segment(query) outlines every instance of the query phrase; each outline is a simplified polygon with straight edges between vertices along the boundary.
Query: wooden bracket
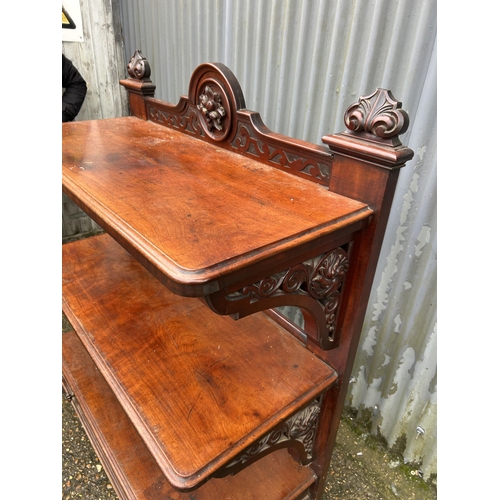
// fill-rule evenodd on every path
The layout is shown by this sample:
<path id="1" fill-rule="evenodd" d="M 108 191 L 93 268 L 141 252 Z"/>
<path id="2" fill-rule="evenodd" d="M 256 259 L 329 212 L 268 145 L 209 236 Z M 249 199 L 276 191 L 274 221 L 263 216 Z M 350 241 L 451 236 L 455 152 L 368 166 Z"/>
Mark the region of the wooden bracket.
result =
<path id="1" fill-rule="evenodd" d="M 242 287 L 230 293 L 224 290 L 207 296 L 206 301 L 212 310 L 220 314 L 228 314 L 236 320 L 259 311 L 281 306 L 295 306 L 301 308 L 305 321 L 305 332 L 309 340 L 323 349 L 327 350 L 338 346 L 339 339 L 336 333 L 337 315 L 342 297 L 342 288 L 349 266 L 348 252 L 344 248 L 339 247 L 260 280 L 250 285 Z"/>
<path id="2" fill-rule="evenodd" d="M 317 429 L 319 417 L 321 410 L 322 397 L 321 396 L 314 400 L 307 406 L 268 433 L 245 450 L 222 468 L 218 470 L 214 477 L 222 477 L 235 474 L 247 466 L 267 455 L 281 448 L 293 448 L 297 453 L 298 460 L 302 465 L 306 465 L 313 460 L 313 447 Z"/>

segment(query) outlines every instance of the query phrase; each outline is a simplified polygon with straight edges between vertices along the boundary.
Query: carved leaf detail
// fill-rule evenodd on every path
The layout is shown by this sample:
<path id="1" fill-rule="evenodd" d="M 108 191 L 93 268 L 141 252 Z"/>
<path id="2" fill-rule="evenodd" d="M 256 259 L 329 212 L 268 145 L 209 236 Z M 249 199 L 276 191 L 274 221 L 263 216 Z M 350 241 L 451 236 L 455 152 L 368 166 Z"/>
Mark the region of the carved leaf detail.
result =
<path id="1" fill-rule="evenodd" d="M 409 118 L 407 113 L 401 109 L 402 104 L 394 98 L 391 92 L 387 90 L 378 88 L 374 93 L 369 96 L 360 98 L 358 102 L 350 106 L 347 110 L 344 116 L 344 120 L 348 129 L 357 132 L 367 132 L 383 139 L 388 139 L 402 134 L 407 130 L 409 123 Z"/>
<path id="2" fill-rule="evenodd" d="M 247 286 L 242 289 L 227 296 L 228 300 L 238 300 L 244 297 L 249 297 L 252 302 L 271 296 L 278 291 L 282 284 L 284 276 L 284 272 L 268 277 L 255 284 Z"/>
<path id="3" fill-rule="evenodd" d="M 339 249 L 337 251 L 329 253 L 319 261 L 313 273 L 310 283 L 310 293 L 318 298 L 324 298 L 328 296 L 340 287 L 347 272 L 349 265 L 347 255 L 343 250 Z"/>
<path id="4" fill-rule="evenodd" d="M 135 52 L 131 58 L 127 66 L 127 71 L 131 77 L 140 80 L 148 80 L 151 74 L 151 71 L 149 63 L 142 55 L 141 51 L 137 48 Z"/>
<path id="5" fill-rule="evenodd" d="M 300 289 L 303 283 L 307 281 L 308 277 L 308 268 L 304 265 L 297 265 L 288 271 L 285 276 L 283 281 L 282 288 L 285 293 L 290 293 L 295 292 Z"/>
<path id="6" fill-rule="evenodd" d="M 332 297 L 329 298 L 324 304 L 324 311 L 326 319 L 326 322 L 330 337 L 333 338 L 335 332 L 336 320 L 336 314 L 338 306 L 340 302 L 340 292 L 335 292 Z"/>
<path id="7" fill-rule="evenodd" d="M 290 418 L 279 427 L 270 432 L 248 448 L 241 454 L 227 465 L 220 475 L 226 475 L 231 473 L 234 469 L 238 469 L 248 462 L 252 462 L 260 455 L 283 443 L 294 441 L 302 444 L 305 455 L 304 459 L 308 462 L 313 459 L 313 451 L 314 439 L 316 432 L 318 420 L 321 410 L 321 404 L 320 400 L 315 400 L 308 406 Z"/>
<path id="8" fill-rule="evenodd" d="M 311 311 L 319 327 L 317 340 L 323 347 L 332 343 L 335 335 L 337 310 L 341 300 L 341 288 L 349 268 L 348 254 L 340 247 L 334 250 L 292 267 L 287 270 L 265 278 L 256 283 L 226 295 L 225 298 L 228 302 L 232 302 L 231 311 L 239 310 L 233 305 L 239 301 L 246 301 L 250 304 L 262 303 L 262 307 L 266 308 L 266 301 L 276 297 L 290 296 L 289 303 L 293 305 L 293 296 L 299 296 L 320 305 L 320 308 L 313 308 L 315 312 Z"/>
<path id="9" fill-rule="evenodd" d="M 303 411 L 299 413 L 289 421 L 290 429 L 290 438 L 301 441 L 303 444 L 308 458 L 312 460 L 312 454 L 317 421 L 320 414 L 320 406 L 319 402 L 315 402 Z"/>

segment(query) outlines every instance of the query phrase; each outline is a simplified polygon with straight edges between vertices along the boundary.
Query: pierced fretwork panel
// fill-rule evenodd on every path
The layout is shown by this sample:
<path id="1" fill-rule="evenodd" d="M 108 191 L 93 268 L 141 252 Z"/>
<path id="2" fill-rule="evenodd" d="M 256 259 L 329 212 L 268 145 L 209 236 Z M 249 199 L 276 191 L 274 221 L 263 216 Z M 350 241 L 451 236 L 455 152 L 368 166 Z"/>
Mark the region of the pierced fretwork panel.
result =
<path id="1" fill-rule="evenodd" d="M 199 114 L 196 108 L 192 105 L 186 105 L 182 111 L 174 112 L 170 110 L 164 105 L 165 109 L 162 109 L 157 103 L 148 105 L 148 115 L 150 120 L 154 122 L 186 133 L 192 135 L 200 137 L 204 137 L 205 133 L 199 119 Z"/>
<path id="2" fill-rule="evenodd" d="M 235 473 L 266 455 L 278 449 L 286 447 L 293 448 L 297 451 L 300 461 L 304 466 L 313 460 L 313 448 L 321 407 L 321 396 L 313 401 L 305 408 L 291 417 L 280 426 L 274 429 L 241 453 L 240 455 L 230 462 L 217 473 L 218 478 Z"/>
<path id="3" fill-rule="evenodd" d="M 231 147 L 243 155 L 255 157 L 281 169 L 287 171 L 291 171 L 302 177 L 307 178 L 324 185 L 328 186 L 330 175 L 330 165 L 311 156 L 301 155 L 287 148 L 284 144 L 276 142 L 276 144 L 269 143 L 261 139 L 253 127 L 248 124 L 239 124 L 236 136 L 232 142 Z"/>
<path id="4" fill-rule="evenodd" d="M 343 283 L 348 270 L 349 264 L 347 251 L 340 247 L 299 264 L 293 266 L 288 269 L 263 279 L 255 283 L 228 294 L 218 292 L 207 297 L 207 302 L 214 311 L 220 314 L 227 314 L 237 319 L 247 316 L 256 312 L 277 307 L 288 306 L 295 306 L 300 308 L 304 317 L 304 331 L 310 339 L 324 349 L 330 349 L 337 346 L 336 331 L 337 315 L 341 300 Z"/>

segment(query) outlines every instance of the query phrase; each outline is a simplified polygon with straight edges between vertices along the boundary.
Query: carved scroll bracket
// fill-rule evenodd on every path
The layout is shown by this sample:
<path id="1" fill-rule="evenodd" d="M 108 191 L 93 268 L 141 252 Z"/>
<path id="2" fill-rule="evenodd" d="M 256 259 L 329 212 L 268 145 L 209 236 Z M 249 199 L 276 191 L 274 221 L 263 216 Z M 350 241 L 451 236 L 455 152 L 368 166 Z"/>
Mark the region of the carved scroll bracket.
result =
<path id="1" fill-rule="evenodd" d="M 244 317 L 259 311 L 287 305 L 300 307 L 304 314 L 305 324 L 305 332 L 310 340 L 324 349 L 331 349 L 337 346 L 336 330 L 337 314 L 341 300 L 342 287 L 349 265 L 347 252 L 341 248 L 336 249 L 299 264 L 293 266 L 286 270 L 263 279 L 258 282 L 240 289 L 231 293 L 218 292 L 206 297 L 207 303 L 214 311 L 220 314 L 228 314 L 236 319 Z"/>
<path id="2" fill-rule="evenodd" d="M 293 448 L 297 450 L 300 462 L 304 465 L 310 463 L 313 459 L 313 447 L 317 429 L 319 417 L 321 410 L 321 397 L 312 402 L 305 408 L 294 415 L 282 424 L 274 429 L 245 450 L 238 456 L 217 472 L 216 477 L 222 477 L 236 473 L 257 460 L 270 453 L 280 448 L 289 447 Z"/>

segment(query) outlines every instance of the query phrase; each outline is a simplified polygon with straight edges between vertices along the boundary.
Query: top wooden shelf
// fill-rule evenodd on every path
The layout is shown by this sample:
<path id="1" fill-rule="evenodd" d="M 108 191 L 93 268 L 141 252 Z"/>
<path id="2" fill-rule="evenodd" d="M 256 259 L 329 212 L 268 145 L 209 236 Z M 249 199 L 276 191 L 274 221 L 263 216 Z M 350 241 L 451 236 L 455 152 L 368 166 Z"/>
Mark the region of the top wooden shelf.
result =
<path id="1" fill-rule="evenodd" d="M 197 296 L 211 294 L 253 273 L 265 259 L 277 266 L 334 237 L 350 234 L 365 226 L 372 212 L 367 205 L 329 191 L 323 186 L 289 174 L 252 159 L 182 133 L 136 117 L 125 117 L 114 119 L 68 123 L 63 127 L 63 190 L 171 290 L 180 295 Z"/>

